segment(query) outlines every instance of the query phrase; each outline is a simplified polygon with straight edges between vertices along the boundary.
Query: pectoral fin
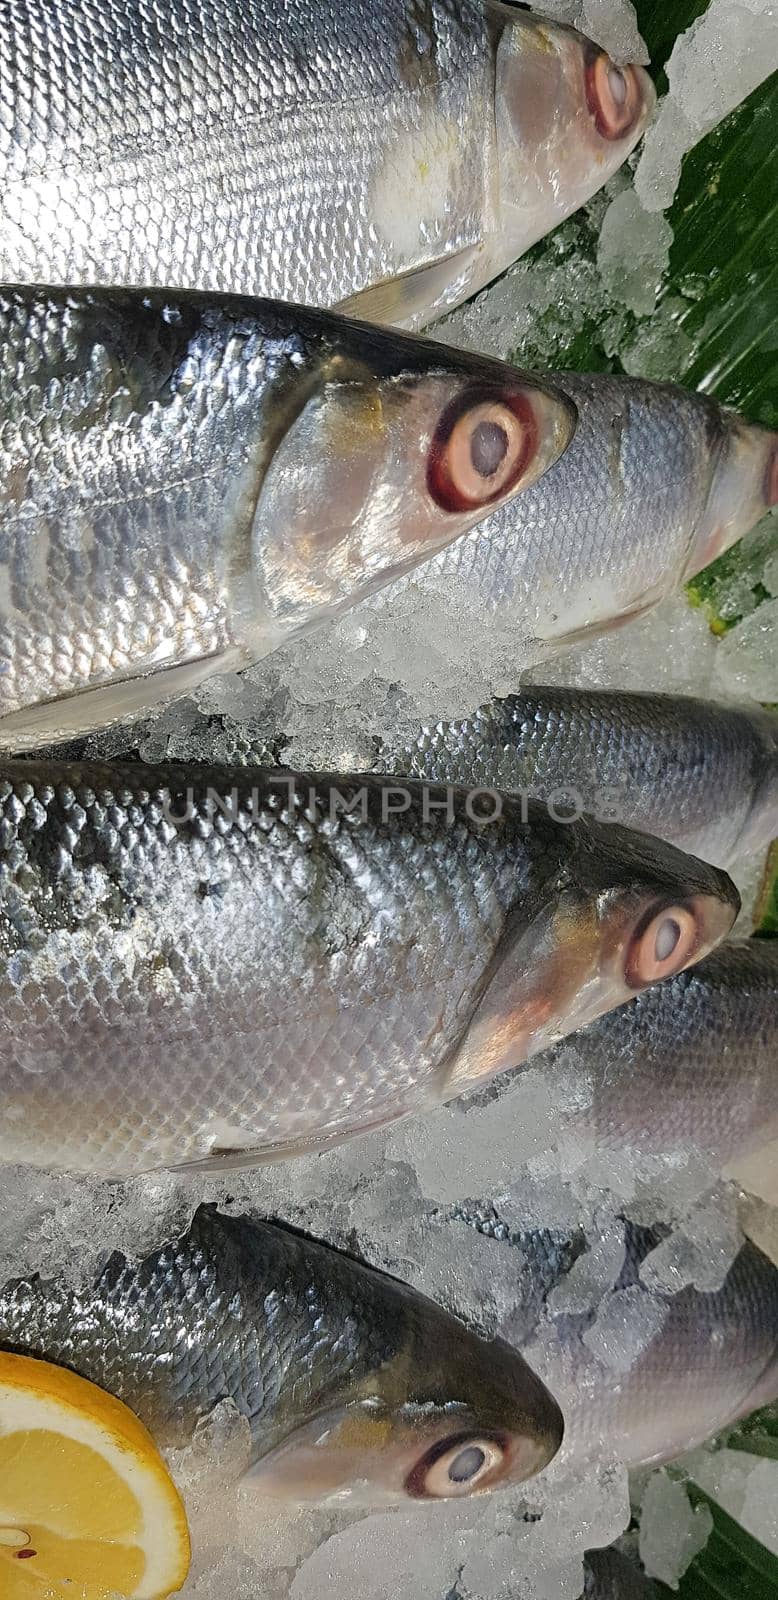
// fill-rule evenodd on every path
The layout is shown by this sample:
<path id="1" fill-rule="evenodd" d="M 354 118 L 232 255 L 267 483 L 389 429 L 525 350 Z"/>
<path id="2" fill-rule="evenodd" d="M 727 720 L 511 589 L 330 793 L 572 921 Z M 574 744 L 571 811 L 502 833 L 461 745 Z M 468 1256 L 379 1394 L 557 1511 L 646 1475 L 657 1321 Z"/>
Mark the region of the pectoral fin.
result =
<path id="1" fill-rule="evenodd" d="M 479 245 L 471 245 L 453 254 L 379 283 L 356 293 L 337 303 L 333 309 L 343 315 L 370 322 L 411 328 L 422 326 L 436 314 L 455 305 L 470 291 L 472 278 L 471 268 L 480 250 Z"/>

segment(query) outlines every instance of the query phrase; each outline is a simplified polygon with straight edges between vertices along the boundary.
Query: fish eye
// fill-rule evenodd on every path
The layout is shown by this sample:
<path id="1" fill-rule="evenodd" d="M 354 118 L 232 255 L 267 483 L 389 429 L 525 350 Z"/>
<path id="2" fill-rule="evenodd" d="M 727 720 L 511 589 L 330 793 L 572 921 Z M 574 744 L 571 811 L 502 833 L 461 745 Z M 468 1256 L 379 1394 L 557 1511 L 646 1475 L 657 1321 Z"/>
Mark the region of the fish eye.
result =
<path id="1" fill-rule="evenodd" d="M 678 973 L 692 961 L 700 942 L 700 929 L 693 911 L 682 905 L 669 905 L 656 910 L 643 920 L 632 937 L 627 953 L 625 972 L 626 981 L 632 987 L 637 988 Z"/>
<path id="2" fill-rule="evenodd" d="M 490 1483 L 505 1459 L 506 1452 L 504 1446 L 494 1438 L 464 1435 L 456 1435 L 440 1441 L 428 1451 L 414 1467 L 406 1480 L 406 1492 L 414 1498 L 442 1498 L 462 1496 L 478 1491 Z"/>
<path id="3" fill-rule="evenodd" d="M 432 444 L 428 475 L 428 486 L 433 499 L 446 511 L 464 511 L 486 506 L 517 487 L 536 452 L 538 432 L 530 401 L 524 395 L 468 397 L 460 398 L 444 412 Z"/>
<path id="4" fill-rule="evenodd" d="M 643 98 L 637 73 L 633 66 L 618 67 L 605 52 L 597 52 L 588 62 L 586 68 L 586 94 L 588 106 L 598 131 L 603 138 L 613 140 L 625 137 L 634 126 L 642 108 Z"/>

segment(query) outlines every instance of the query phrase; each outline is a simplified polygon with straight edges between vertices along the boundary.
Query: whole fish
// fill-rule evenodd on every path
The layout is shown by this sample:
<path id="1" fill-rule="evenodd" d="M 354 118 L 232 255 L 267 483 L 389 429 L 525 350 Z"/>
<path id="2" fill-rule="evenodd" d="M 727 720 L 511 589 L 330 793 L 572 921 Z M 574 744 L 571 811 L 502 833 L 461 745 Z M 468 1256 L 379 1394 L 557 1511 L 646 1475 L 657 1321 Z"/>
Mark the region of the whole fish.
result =
<path id="1" fill-rule="evenodd" d="M 560 816 L 585 811 L 661 838 L 725 867 L 738 853 L 764 848 L 778 835 L 778 714 L 739 709 L 686 697 L 532 685 L 514 696 L 489 702 L 466 719 L 423 726 L 414 735 L 384 742 L 376 755 L 376 769 L 389 773 L 405 773 L 438 782 L 487 786 L 549 800 Z"/>
<path id="2" fill-rule="evenodd" d="M 360 314 L 415 324 L 474 292 L 598 190 L 634 148 L 656 103 L 652 83 L 640 66 L 617 67 L 596 45 L 575 31 L 485 0 L 332 0 L 324 7 L 311 0 L 198 0 L 18 0 L 4 7 L 0 83 L 0 278 L 10 281 L 140 284 L 257 294 L 322 306 L 357 298 Z"/>
<path id="3" fill-rule="evenodd" d="M 548 467 L 570 439 L 575 407 L 545 384 L 495 362 L 345 321 L 327 313 L 229 297 L 159 291 L 0 288 L 0 742 L 17 747 L 65 737 L 136 712 L 213 674 L 251 662 L 429 555 Z"/>
<path id="4" fill-rule="evenodd" d="M 575 1109 L 575 1128 L 593 1134 L 599 1146 L 668 1155 L 694 1147 L 708 1152 L 722 1168 L 778 1138 L 778 941 L 755 940 L 720 946 L 699 965 L 637 995 L 630 1005 L 599 1019 L 559 1047 L 536 1059 L 535 1066 L 554 1068 L 563 1049 L 591 1093 L 591 1100 Z"/>
<path id="5" fill-rule="evenodd" d="M 704 395 L 672 385 L 621 376 L 556 373 L 548 379 L 576 405 L 578 421 L 572 443 L 559 462 L 529 494 L 490 515 L 475 533 L 432 559 L 418 576 L 396 581 L 369 603 L 374 607 L 395 606 L 414 594 L 422 597 L 455 588 L 460 608 L 486 618 L 491 632 L 502 627 L 517 668 L 569 643 L 644 613 L 733 544 L 778 502 L 778 433 L 750 424 Z"/>
<path id="6" fill-rule="evenodd" d="M 0 767 L 0 1154 L 7 1160 L 121 1176 L 175 1164 L 252 1161 L 320 1146 L 442 1101 L 527 1056 L 703 955 L 730 930 L 740 901 L 726 875 L 661 843 L 611 825 L 554 823 L 542 806 L 417 784 L 250 769 L 153 768 L 23 761 Z"/>
<path id="7" fill-rule="evenodd" d="M 647 1290 L 639 1275 L 647 1256 L 666 1236 L 667 1229 L 625 1223 L 623 1264 L 613 1284 L 585 1311 L 554 1310 L 553 1298 L 576 1262 L 594 1243 L 584 1231 L 566 1233 L 529 1228 L 508 1233 L 499 1222 L 499 1207 L 483 1206 L 461 1215 L 481 1232 L 502 1235 L 501 1248 L 517 1248 L 517 1303 L 507 1331 L 560 1401 L 566 1429 L 558 1460 L 577 1470 L 599 1458 L 618 1459 L 630 1467 L 659 1463 L 701 1443 L 727 1425 L 778 1396 L 778 1269 L 749 1241 L 742 1246 L 720 1289 L 706 1292 L 689 1284 L 673 1294 Z M 636 1302 L 660 1310 L 661 1319 L 630 1365 L 606 1365 L 586 1341 L 598 1319 L 612 1307 L 612 1297 L 627 1292 L 632 1303 L 628 1315 L 636 1317 Z"/>
<path id="8" fill-rule="evenodd" d="M 186 1233 L 135 1265 L 114 1253 L 95 1282 L 79 1287 L 64 1281 L 15 1281 L 0 1289 L 0 1346 L 65 1365 L 128 1403 L 162 1445 L 181 1444 L 220 1402 L 231 1399 L 252 1432 L 249 1474 L 267 1494 L 297 1500 L 375 1501 L 459 1497 L 531 1477 L 554 1456 L 562 1437 L 562 1420 L 555 1402 L 518 1353 L 501 1341 L 484 1341 L 422 1295 L 347 1256 L 277 1226 L 229 1217 L 201 1206 Z"/>

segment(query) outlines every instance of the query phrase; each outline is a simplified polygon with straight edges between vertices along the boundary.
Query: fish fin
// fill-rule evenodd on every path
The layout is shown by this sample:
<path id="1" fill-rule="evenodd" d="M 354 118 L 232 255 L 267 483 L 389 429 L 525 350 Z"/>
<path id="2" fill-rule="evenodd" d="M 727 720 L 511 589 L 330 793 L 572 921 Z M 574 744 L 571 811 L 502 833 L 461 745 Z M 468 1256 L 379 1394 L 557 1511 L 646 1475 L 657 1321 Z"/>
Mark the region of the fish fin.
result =
<path id="1" fill-rule="evenodd" d="M 82 690 L 60 698 L 20 709 L 0 718 L 0 749 L 20 751 L 77 737 L 115 723 L 133 720 L 144 712 L 186 694 L 202 682 L 220 672 L 228 672 L 246 664 L 242 653 L 232 650 L 192 662 L 186 662 L 147 673 L 141 677 Z"/>
<path id="2" fill-rule="evenodd" d="M 561 643 L 566 646 L 587 643 L 599 636 L 617 631 L 638 618 L 650 612 L 660 600 L 658 595 L 647 600 L 639 602 L 626 611 L 615 617 L 589 623 L 565 633 L 552 640 L 538 640 L 539 645 L 548 645 L 551 653 L 555 653 Z"/>
<path id="3" fill-rule="evenodd" d="M 410 1112 L 384 1116 L 341 1130 L 270 1144 L 249 1146 L 239 1144 L 240 1133 L 234 1145 L 215 1143 L 204 1157 L 181 1163 L 166 1165 L 166 1170 L 201 1174 L 218 1173 L 243 1168 L 280 1162 L 300 1156 L 326 1153 L 330 1149 L 365 1133 L 371 1132 L 404 1119 Z"/>
<path id="4" fill-rule="evenodd" d="M 450 309 L 471 290 L 469 268 L 480 250 L 480 245 L 470 245 L 437 261 L 385 280 L 347 297 L 332 307 L 339 314 L 374 323 L 410 327 L 420 326 L 440 310 Z"/>

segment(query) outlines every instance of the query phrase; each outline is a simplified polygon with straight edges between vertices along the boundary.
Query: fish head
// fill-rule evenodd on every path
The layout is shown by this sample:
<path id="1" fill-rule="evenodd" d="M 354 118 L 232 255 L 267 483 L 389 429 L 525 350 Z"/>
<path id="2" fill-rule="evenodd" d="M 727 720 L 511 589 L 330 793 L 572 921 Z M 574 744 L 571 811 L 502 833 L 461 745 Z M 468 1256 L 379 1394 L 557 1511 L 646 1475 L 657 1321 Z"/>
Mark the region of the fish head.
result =
<path id="1" fill-rule="evenodd" d="M 308 382 L 288 386 L 276 410 L 284 416 L 265 465 L 253 515 L 252 544 L 253 586 L 248 600 L 262 634 L 261 652 L 341 611 L 421 563 L 537 479 L 558 459 L 572 437 L 578 415 L 574 404 L 551 384 L 498 362 L 392 332 L 342 321 L 337 339 L 311 366 Z"/>
<path id="2" fill-rule="evenodd" d="M 636 63 L 620 66 L 587 37 L 568 27 L 499 4 L 488 8 L 497 37 L 495 104 L 499 233 L 512 244 L 507 263 L 589 199 L 622 164 L 643 134 L 656 105 L 656 94 L 648 73 Z"/>
<path id="3" fill-rule="evenodd" d="M 733 411 L 718 409 L 711 419 L 711 427 L 718 434 L 715 466 L 704 513 L 696 532 L 684 576 L 689 579 L 730 547 L 761 520 L 778 502 L 778 433 L 745 421 Z"/>
<path id="4" fill-rule="evenodd" d="M 265 1496 L 301 1501 L 374 1505 L 466 1497 L 527 1480 L 545 1467 L 557 1452 L 563 1436 L 563 1419 L 557 1403 L 520 1354 L 502 1340 L 486 1341 L 434 1304 L 392 1280 L 392 1288 L 400 1296 L 404 1315 L 392 1317 L 393 1345 L 376 1370 L 361 1378 L 357 1393 L 347 1379 L 340 1399 L 297 1429 L 255 1463 L 246 1476 Z"/>
<path id="5" fill-rule="evenodd" d="M 467 1030 L 444 1069 L 441 1098 L 448 1099 L 477 1082 L 514 1067 L 635 996 L 641 989 L 678 973 L 701 959 L 729 933 L 740 906 L 739 894 L 726 873 L 660 841 L 613 824 L 603 825 L 582 817 L 573 827 L 580 831 L 559 873 L 539 892 L 534 911 L 504 933 L 500 955 Z"/>

